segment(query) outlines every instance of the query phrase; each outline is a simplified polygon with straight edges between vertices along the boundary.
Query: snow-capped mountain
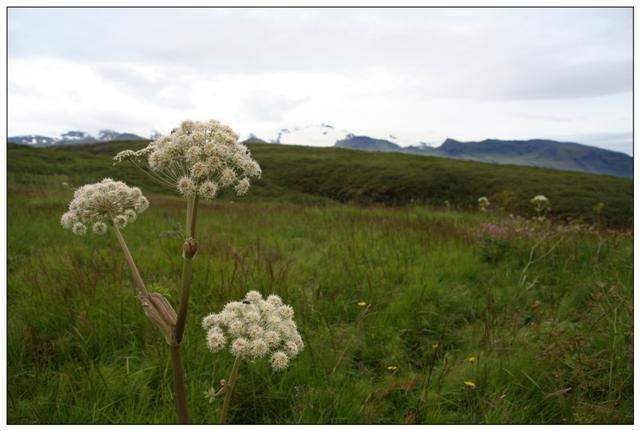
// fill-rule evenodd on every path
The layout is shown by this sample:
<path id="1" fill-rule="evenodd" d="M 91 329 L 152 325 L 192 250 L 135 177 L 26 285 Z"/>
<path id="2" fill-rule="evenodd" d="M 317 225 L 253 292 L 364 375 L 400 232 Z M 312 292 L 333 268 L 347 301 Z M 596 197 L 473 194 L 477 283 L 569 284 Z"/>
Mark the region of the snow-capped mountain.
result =
<path id="1" fill-rule="evenodd" d="M 393 143 L 401 147 L 418 146 L 425 146 L 429 147 L 432 146 L 423 141 L 418 142 L 414 139 L 408 138 L 406 136 L 398 135 L 392 133 L 385 136 L 379 138 Z"/>
<path id="2" fill-rule="evenodd" d="M 112 130 L 108 129 L 104 129 L 99 131 L 98 135 L 97 140 L 102 142 L 109 141 L 140 140 L 145 139 L 137 135 L 130 133 L 122 133 Z M 157 132 L 153 131 L 151 135 L 156 136 Z"/>
<path id="3" fill-rule="evenodd" d="M 274 138 L 269 139 L 270 143 L 326 147 L 334 146 L 337 142 L 357 136 L 364 136 L 363 134 L 350 131 L 343 129 L 338 129 L 326 123 L 318 125 L 312 125 L 303 127 L 287 128 L 280 129 Z M 375 139 L 379 139 L 387 141 L 402 147 L 420 145 L 424 143 L 392 133 L 375 134 Z"/>
<path id="4" fill-rule="evenodd" d="M 47 146 L 55 143 L 55 139 L 50 137 L 39 135 L 22 135 L 18 136 L 9 137 L 8 141 L 18 144 L 40 146 Z"/>
<path id="5" fill-rule="evenodd" d="M 270 140 L 272 143 L 327 147 L 333 146 L 339 140 L 343 139 L 352 134 L 348 131 L 334 128 L 333 126 L 324 123 L 319 125 L 314 125 L 303 127 L 298 127 L 290 129 L 281 129 L 278 133 L 276 138 Z"/>
<path id="6" fill-rule="evenodd" d="M 97 140 L 87 132 L 79 131 L 69 131 L 60 135 L 60 136 L 55 143 L 60 145 L 79 144 L 90 143 L 97 142 Z"/>
<path id="7" fill-rule="evenodd" d="M 81 131 L 69 131 L 62 134 L 61 135 L 62 139 L 64 140 L 77 141 L 84 140 L 92 138 L 92 137 L 89 133 Z"/>
<path id="8" fill-rule="evenodd" d="M 8 142 L 19 144 L 41 147 L 53 145 L 64 145 L 83 144 L 99 142 L 135 140 L 142 140 L 146 139 L 131 133 L 122 133 L 107 129 L 99 130 L 97 138 L 84 131 L 69 131 L 55 137 L 51 137 L 39 135 L 28 135 L 12 136 L 8 138 Z"/>

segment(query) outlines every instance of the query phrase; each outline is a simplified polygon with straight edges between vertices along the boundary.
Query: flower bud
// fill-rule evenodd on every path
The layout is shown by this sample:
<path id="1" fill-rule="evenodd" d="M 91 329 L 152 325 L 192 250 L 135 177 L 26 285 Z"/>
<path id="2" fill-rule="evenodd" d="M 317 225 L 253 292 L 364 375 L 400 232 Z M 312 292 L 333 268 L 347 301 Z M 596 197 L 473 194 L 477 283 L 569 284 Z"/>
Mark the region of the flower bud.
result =
<path id="1" fill-rule="evenodd" d="M 183 258 L 189 259 L 193 259 L 197 253 L 198 249 L 198 244 L 196 239 L 194 238 L 189 238 L 184 242 L 183 247 L 183 252 L 182 254 Z"/>
<path id="2" fill-rule="evenodd" d="M 151 293 L 146 296 L 141 298 L 141 300 L 145 313 L 150 319 L 160 330 L 164 336 L 166 341 L 170 345 L 174 345 L 175 343 L 174 331 L 177 319 L 177 314 L 171 305 L 164 296 L 158 293 Z"/>

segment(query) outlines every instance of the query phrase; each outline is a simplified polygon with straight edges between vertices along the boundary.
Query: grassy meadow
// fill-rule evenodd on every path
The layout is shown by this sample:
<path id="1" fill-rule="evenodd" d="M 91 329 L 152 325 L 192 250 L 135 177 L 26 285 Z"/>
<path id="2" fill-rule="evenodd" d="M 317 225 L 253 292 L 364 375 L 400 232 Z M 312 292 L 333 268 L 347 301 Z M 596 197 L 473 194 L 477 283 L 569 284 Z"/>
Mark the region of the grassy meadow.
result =
<path id="1" fill-rule="evenodd" d="M 523 167 L 503 166 L 395 154 L 372 154 L 341 150 L 252 145 L 251 150 L 264 173 L 246 197 L 203 203 L 199 209 L 197 254 L 183 352 L 191 420 L 197 424 L 217 423 L 222 399 L 210 403 L 203 393 L 228 375 L 234 358 L 226 351 L 214 355 L 207 350 L 201 318 L 252 290 L 279 295 L 296 310 L 295 320 L 307 346 L 284 372 L 273 372 L 265 361 L 243 364 L 231 407 L 230 423 L 262 424 L 633 424 L 633 193 L 631 180 Z M 142 313 L 126 262 L 113 233 L 78 237 L 60 227 L 60 220 L 77 186 L 109 176 L 141 187 L 152 206 L 123 232 L 148 287 L 176 304 L 182 265 L 184 200 L 130 168 L 113 168 L 109 158 L 128 143 L 55 149 L 8 146 L 7 353 L 7 415 L 9 424 L 176 424 L 170 353 L 163 338 Z M 550 221 L 532 222 L 529 198 L 544 193 L 551 201 Z M 484 214 L 474 208 L 480 195 L 487 195 L 495 208 Z M 606 204 L 598 215 L 592 208 L 599 202 Z"/>

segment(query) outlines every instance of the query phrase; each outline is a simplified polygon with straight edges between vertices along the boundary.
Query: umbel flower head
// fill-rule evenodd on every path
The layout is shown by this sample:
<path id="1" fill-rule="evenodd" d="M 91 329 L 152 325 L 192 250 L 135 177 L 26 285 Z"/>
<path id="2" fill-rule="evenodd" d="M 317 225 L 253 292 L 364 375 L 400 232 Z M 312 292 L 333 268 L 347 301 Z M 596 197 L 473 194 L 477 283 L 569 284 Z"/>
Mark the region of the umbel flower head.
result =
<path id="1" fill-rule="evenodd" d="M 535 210 L 539 216 L 545 213 L 551 209 L 549 200 L 546 196 L 542 195 L 537 195 L 531 199 L 531 203 L 533 204 Z"/>
<path id="2" fill-rule="evenodd" d="M 550 206 L 549 201 L 549 200 L 546 196 L 542 195 L 537 195 L 531 199 L 531 202 L 534 206 L 539 207 L 545 207 Z"/>
<path id="3" fill-rule="evenodd" d="M 100 182 L 82 186 L 75 191 L 73 200 L 69 203 L 69 210 L 62 215 L 61 223 L 64 228 L 72 230 L 73 234 L 84 235 L 88 230 L 87 226 L 90 225 L 93 232 L 97 234 L 105 234 L 108 221 L 119 228 L 123 228 L 136 219 L 137 215 L 148 209 L 149 203 L 138 187 L 129 187 L 125 183 L 106 178 Z"/>
<path id="4" fill-rule="evenodd" d="M 480 196 L 482 197 L 478 198 L 478 204 L 480 211 L 485 212 L 486 212 L 488 208 L 490 205 L 490 203 L 487 197 L 485 196 Z"/>
<path id="5" fill-rule="evenodd" d="M 126 150 L 119 153 L 113 158 L 115 162 L 129 161 L 142 169 L 147 171 L 157 180 L 186 197 L 197 196 L 207 199 L 213 199 L 222 189 L 233 188 L 238 196 L 247 194 L 250 184 L 250 178 L 260 178 L 261 169 L 257 162 L 251 158 L 250 152 L 245 145 L 238 143 L 238 135 L 229 127 L 215 120 L 207 122 L 195 122 L 187 120 L 169 134 L 151 143 L 145 148 L 138 151 Z"/>
<path id="6" fill-rule="evenodd" d="M 287 367 L 291 359 L 297 356 L 304 347 L 303 341 L 293 320 L 294 310 L 289 305 L 283 304 L 281 298 L 276 295 L 271 295 L 264 299 L 258 291 L 249 291 L 243 301 L 229 302 L 220 313 L 212 313 L 203 318 L 202 325 L 207 332 L 206 340 L 209 351 L 216 352 L 222 350 L 228 343 L 231 352 L 234 356 L 251 360 L 269 356 L 270 364 L 274 370 L 281 370 Z"/>

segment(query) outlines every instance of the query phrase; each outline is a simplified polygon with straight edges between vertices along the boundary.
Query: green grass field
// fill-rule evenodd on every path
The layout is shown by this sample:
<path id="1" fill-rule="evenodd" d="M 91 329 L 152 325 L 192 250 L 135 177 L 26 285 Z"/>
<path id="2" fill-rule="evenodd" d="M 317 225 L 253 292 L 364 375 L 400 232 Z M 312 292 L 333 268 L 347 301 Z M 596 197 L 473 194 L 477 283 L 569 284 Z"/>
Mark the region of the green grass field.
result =
<path id="1" fill-rule="evenodd" d="M 228 375 L 234 358 L 227 352 L 210 354 L 199 320 L 253 289 L 279 295 L 296 310 L 296 321 L 307 347 L 286 371 L 275 373 L 265 362 L 243 363 L 230 414 L 231 423 L 302 424 L 633 424 L 633 300 L 632 181 L 532 168 L 504 167 L 405 155 L 357 153 L 352 151 L 255 145 L 250 148 L 265 172 L 246 197 L 203 204 L 199 210 L 198 231 L 200 250 L 194 261 L 194 281 L 183 349 L 191 419 L 198 424 L 217 423 L 222 399 L 209 403 L 202 393 Z M 123 232 L 148 286 L 176 303 L 182 260 L 183 199 L 147 181 L 138 170 L 112 167 L 110 157 L 125 144 L 57 149 L 8 148 L 8 335 L 7 415 L 9 424 L 176 424 L 169 350 L 162 337 L 140 310 L 127 265 L 114 235 L 77 237 L 62 228 L 59 221 L 77 186 L 109 176 L 142 187 L 152 206 Z M 531 237 L 517 233 L 495 236 L 478 234 L 486 223 L 501 225 L 510 211 L 531 218 L 528 200 L 535 194 L 544 194 L 551 199 L 553 225 L 534 225 Z M 498 209 L 486 215 L 473 210 L 476 198 L 486 194 Z M 606 203 L 597 227 L 592 207 L 599 201 Z M 584 224 L 558 228 L 568 216 Z"/>

